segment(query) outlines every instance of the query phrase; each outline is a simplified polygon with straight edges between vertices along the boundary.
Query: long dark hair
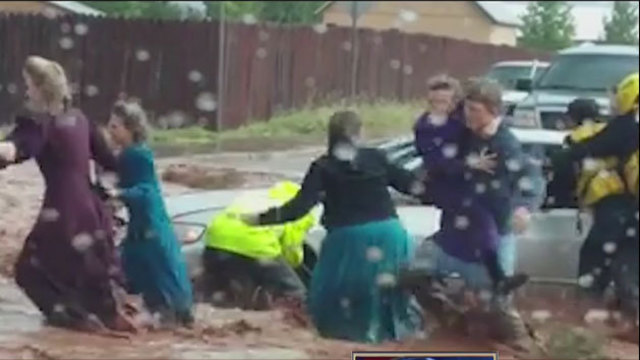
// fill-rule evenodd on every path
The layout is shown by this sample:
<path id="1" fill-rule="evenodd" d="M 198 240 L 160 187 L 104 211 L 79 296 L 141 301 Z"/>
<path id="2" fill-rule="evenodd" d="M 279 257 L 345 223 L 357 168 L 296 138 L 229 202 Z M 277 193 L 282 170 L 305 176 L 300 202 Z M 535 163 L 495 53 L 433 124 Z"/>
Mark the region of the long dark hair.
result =
<path id="1" fill-rule="evenodd" d="M 328 150 L 329 154 L 333 154 L 337 147 L 341 145 L 344 146 L 355 146 L 354 139 L 360 135 L 362 128 L 362 122 L 358 114 L 352 111 L 340 111 L 333 114 L 329 121 L 328 134 Z"/>

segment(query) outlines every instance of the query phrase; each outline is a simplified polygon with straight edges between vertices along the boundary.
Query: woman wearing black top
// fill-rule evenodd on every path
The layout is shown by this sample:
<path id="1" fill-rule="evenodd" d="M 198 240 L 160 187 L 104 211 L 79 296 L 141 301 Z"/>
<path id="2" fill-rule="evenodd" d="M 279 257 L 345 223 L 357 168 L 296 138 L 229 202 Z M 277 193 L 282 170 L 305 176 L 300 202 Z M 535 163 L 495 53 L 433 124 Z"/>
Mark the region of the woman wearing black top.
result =
<path id="1" fill-rule="evenodd" d="M 308 306 L 313 322 L 322 336 L 354 341 L 374 343 L 389 340 L 397 340 L 412 334 L 420 324 L 420 314 L 409 295 L 395 286 L 401 265 L 410 261 L 412 251 L 409 237 L 398 218 L 388 189 L 389 185 L 403 193 L 417 195 L 422 192 L 421 183 L 408 172 L 391 164 L 383 153 L 375 149 L 357 147 L 356 143 L 360 136 L 362 124 L 357 114 L 346 111 L 334 114 L 330 120 L 328 153 L 315 160 L 311 165 L 304 179 L 301 190 L 295 198 L 281 207 L 272 209 L 263 214 L 246 216 L 247 222 L 263 225 L 283 223 L 298 219 L 320 202 L 324 205 L 323 224 L 328 231 L 310 286 Z"/>

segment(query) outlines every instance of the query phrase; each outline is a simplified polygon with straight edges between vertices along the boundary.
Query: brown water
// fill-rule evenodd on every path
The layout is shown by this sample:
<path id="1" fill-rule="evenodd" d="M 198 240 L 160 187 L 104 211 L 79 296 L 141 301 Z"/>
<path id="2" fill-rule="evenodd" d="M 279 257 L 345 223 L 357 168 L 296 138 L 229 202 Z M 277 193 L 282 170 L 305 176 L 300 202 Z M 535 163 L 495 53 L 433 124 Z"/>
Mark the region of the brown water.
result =
<path id="1" fill-rule="evenodd" d="M 9 279 L 14 259 L 37 214 L 43 190 L 42 181 L 34 163 L 0 171 L 0 271 L 8 277 L 0 277 L 0 359 L 110 359 L 114 358 L 131 359 L 141 358 L 176 359 L 348 359 L 353 350 L 379 351 L 383 350 L 478 351 L 501 349 L 501 359 L 509 359 L 513 352 L 480 339 L 470 339 L 459 334 L 437 333 L 429 341 L 415 340 L 400 344 L 388 344 L 381 346 L 366 346 L 343 342 L 320 339 L 313 331 L 291 322 L 280 312 L 254 312 L 214 309 L 208 306 L 198 306 L 196 313 L 197 325 L 195 331 L 169 332 L 141 335 L 129 340 L 103 337 L 44 327 L 39 313 Z M 521 308 L 534 317 L 540 318 L 540 310 L 550 313 L 550 319 L 534 322 L 543 339 L 559 322 L 577 327 L 584 325 L 574 311 L 576 305 L 570 294 L 555 291 L 550 294 L 526 296 L 521 300 Z M 613 359 L 638 359 L 638 346 L 605 338 L 607 357 Z M 257 158 L 243 160 L 247 168 L 257 171 L 278 159 Z M 238 159 L 195 158 L 192 163 L 213 162 L 223 166 Z M 167 194 L 176 194 L 189 190 L 184 187 L 166 183 L 164 189 Z M 189 159 L 163 160 L 159 166 L 161 171 L 172 163 L 189 163 Z M 292 162 L 288 160 L 280 169 L 295 170 L 305 161 Z M 607 330 L 596 324 L 588 324 L 588 330 L 607 336 Z"/>

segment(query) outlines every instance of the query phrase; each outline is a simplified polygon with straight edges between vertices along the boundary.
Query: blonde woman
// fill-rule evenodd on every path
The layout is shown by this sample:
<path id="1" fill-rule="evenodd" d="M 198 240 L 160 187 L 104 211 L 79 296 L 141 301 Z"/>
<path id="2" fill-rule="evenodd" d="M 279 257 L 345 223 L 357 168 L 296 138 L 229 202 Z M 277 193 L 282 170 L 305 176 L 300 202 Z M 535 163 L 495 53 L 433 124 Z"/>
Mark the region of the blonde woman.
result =
<path id="1" fill-rule="evenodd" d="M 122 282 L 113 239 L 110 215 L 91 188 L 89 180 L 89 163 L 92 158 L 105 168 L 114 169 L 115 161 L 103 139 L 80 110 L 70 108 L 70 92 L 65 72 L 58 63 L 36 56 L 27 59 L 22 72 L 27 89 L 27 107 L 33 115 L 18 117 L 14 131 L 0 144 L 0 168 L 35 158 L 45 180 L 46 188 L 43 204 L 37 222 L 26 240 L 17 262 L 15 270 L 16 281 L 52 325 L 85 330 L 133 330 L 133 326 L 119 310 L 122 302 L 115 297 L 123 291 L 117 291 Z"/>

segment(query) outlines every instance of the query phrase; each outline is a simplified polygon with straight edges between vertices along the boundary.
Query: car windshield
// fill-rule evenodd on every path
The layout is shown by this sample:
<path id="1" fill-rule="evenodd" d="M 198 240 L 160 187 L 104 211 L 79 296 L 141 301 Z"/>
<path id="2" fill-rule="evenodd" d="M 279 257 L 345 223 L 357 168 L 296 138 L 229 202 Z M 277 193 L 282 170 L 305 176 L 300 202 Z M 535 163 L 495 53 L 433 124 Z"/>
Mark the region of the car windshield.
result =
<path id="1" fill-rule="evenodd" d="M 532 66 L 497 66 L 491 69 L 491 70 L 487 75 L 488 78 L 497 81 L 502 87 L 506 89 L 511 90 L 515 89 L 516 83 L 518 79 L 525 79 L 530 77 L 532 69 Z M 536 72 L 541 72 L 541 69 Z"/>
<path id="2" fill-rule="evenodd" d="M 628 74 L 639 71 L 638 56 L 610 55 L 566 55 L 558 58 L 535 86 L 539 89 L 564 90 L 605 91 L 617 83 Z"/>

